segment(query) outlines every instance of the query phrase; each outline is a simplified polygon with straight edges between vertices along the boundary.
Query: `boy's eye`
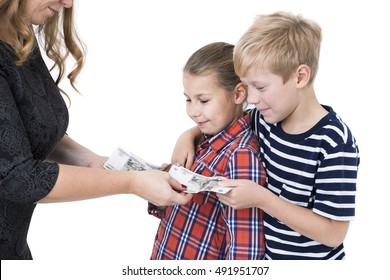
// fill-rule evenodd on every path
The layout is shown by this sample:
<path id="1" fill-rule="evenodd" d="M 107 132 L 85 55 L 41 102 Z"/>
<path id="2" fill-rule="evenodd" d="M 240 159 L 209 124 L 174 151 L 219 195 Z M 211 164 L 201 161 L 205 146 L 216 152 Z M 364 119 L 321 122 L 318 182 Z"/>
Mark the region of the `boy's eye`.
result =
<path id="1" fill-rule="evenodd" d="M 264 85 L 257 84 L 259 85 L 253 85 L 256 90 L 262 91 L 266 89 L 266 85 L 262 84 Z"/>

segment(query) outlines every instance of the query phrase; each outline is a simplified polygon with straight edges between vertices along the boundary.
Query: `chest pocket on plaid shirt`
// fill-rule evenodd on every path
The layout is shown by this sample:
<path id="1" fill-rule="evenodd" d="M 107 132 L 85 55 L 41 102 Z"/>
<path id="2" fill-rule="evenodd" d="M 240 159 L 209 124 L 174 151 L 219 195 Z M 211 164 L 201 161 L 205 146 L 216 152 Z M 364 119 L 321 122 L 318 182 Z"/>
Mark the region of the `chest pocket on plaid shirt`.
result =
<path id="1" fill-rule="evenodd" d="M 211 195 L 212 195 L 215 200 L 216 196 L 216 195 L 211 192 L 207 191 L 203 192 L 201 192 L 193 195 L 192 201 L 197 204 L 201 205 L 206 204 Z M 204 163 L 200 162 L 196 162 L 192 169 L 195 172 L 204 176 L 210 177 L 215 176 L 217 175 L 207 167 Z"/>

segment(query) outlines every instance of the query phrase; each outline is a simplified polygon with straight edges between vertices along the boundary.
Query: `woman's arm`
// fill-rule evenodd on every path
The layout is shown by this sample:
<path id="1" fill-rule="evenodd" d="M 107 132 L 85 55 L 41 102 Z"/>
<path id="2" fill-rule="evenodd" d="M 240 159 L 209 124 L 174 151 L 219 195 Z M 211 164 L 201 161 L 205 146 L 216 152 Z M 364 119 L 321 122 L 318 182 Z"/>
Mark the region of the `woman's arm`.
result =
<path id="1" fill-rule="evenodd" d="M 104 163 L 108 158 L 103 156 L 98 155 L 75 141 L 67 135 L 65 135 L 48 158 L 49 161 L 58 162 L 56 163 L 78 166 L 89 167 L 93 167 L 102 168 Z"/>
<path id="2" fill-rule="evenodd" d="M 186 203 L 192 196 L 182 193 L 176 192 L 173 188 L 179 191 L 183 190 L 180 184 L 171 178 L 168 173 L 159 171 L 111 171 L 103 169 L 103 165 L 107 158 L 98 155 L 76 142 L 67 135 L 65 135 L 48 159 L 59 163 L 59 169 L 57 181 L 52 189 L 45 197 L 38 201 L 39 203 L 52 202 L 62 202 L 89 199 L 118 194 L 134 194 L 143 198 L 157 205 L 169 205 Z M 85 168 L 87 167 L 96 167 L 94 168 Z"/>
<path id="3" fill-rule="evenodd" d="M 45 197 L 38 201 L 38 203 L 74 201 L 101 197 L 119 194 L 133 194 L 145 199 L 158 206 L 167 205 L 183 204 L 190 200 L 192 196 L 188 194 L 178 192 L 173 189 L 182 190 L 181 184 L 171 178 L 167 172 L 153 170 L 151 171 L 116 171 L 93 168 L 87 168 L 60 164 L 57 181 L 52 189 Z"/>
<path id="4" fill-rule="evenodd" d="M 103 169 L 103 165 L 107 158 L 96 154 L 75 141 L 67 135 L 65 135 L 47 160 L 59 163 L 59 170 L 57 180 L 53 188 L 45 197 L 38 201 L 38 203 L 53 202 L 62 202 L 89 199 L 119 194 L 134 194 L 149 201 L 157 206 L 180 204 L 186 203 L 191 197 L 191 195 L 180 193 L 174 190 L 183 191 L 181 185 L 170 177 L 168 173 L 160 171 L 111 171 Z"/>
<path id="5" fill-rule="evenodd" d="M 157 205 L 185 204 L 192 196 L 174 190 L 182 191 L 181 185 L 170 177 L 168 173 L 160 171 L 129 172 L 125 171 L 112 171 L 104 170 L 102 166 L 106 158 L 96 154 L 74 141 L 68 135 L 64 136 L 47 160 L 38 159 L 33 156 L 28 136 L 12 92 L 6 79 L 6 75 L 0 71 L 0 81 L 1 97 L 0 108 L 2 117 L 0 117 L 0 127 L 6 137 L 0 137 L 0 198 L 17 203 L 55 202 L 81 200 L 117 194 L 135 194 Z M 88 167 L 101 167 L 99 168 L 86 168 Z"/>

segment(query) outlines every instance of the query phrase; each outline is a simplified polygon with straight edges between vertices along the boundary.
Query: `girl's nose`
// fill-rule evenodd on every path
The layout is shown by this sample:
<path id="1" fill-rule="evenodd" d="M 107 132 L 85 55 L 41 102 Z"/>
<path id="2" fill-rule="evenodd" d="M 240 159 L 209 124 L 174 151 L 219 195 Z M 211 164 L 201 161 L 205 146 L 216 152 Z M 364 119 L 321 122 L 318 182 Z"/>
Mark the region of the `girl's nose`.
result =
<path id="1" fill-rule="evenodd" d="M 193 104 L 192 104 L 187 107 L 187 112 L 190 117 L 196 117 L 200 115 L 200 111 L 197 105 Z"/>

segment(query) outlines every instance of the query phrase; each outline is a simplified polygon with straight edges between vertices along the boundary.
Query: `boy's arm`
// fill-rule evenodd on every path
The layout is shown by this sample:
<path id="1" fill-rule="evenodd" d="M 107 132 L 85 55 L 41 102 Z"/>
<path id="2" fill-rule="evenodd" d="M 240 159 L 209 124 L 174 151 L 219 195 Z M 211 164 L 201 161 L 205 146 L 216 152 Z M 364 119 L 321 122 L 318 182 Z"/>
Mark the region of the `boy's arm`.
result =
<path id="1" fill-rule="evenodd" d="M 194 127 L 182 133 L 179 137 L 175 145 L 171 160 L 173 164 L 185 167 L 185 168 L 190 169 L 193 163 L 195 152 L 195 143 L 198 142 L 201 136 L 201 132 L 198 127 Z"/>
<path id="2" fill-rule="evenodd" d="M 343 242 L 347 233 L 349 225 L 349 221 L 336 221 L 317 214 L 310 209 L 300 207 L 278 197 L 266 188 L 259 188 L 257 184 L 251 181 L 245 180 L 227 180 L 219 182 L 220 186 L 235 186 L 235 188 L 226 194 L 217 194 L 221 202 L 236 209 L 252 207 L 257 207 L 263 210 L 270 215 L 276 218 L 297 232 L 330 247 L 335 247 Z"/>

